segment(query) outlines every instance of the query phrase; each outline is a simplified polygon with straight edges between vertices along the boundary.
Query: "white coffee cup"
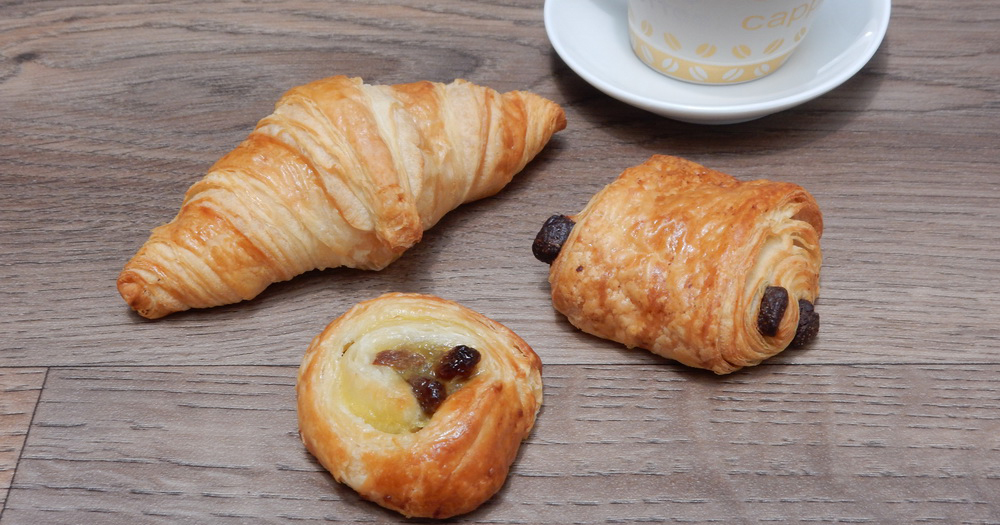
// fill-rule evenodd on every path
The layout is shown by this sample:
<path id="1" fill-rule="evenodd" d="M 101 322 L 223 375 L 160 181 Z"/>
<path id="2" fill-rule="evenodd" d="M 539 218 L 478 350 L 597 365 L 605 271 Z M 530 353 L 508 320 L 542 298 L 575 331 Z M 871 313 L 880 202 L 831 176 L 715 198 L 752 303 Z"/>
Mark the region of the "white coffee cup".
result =
<path id="1" fill-rule="evenodd" d="M 749 81 L 767 76 L 781 67 L 806 36 L 822 0 L 628 0 L 628 26 L 630 41 L 635 54 L 651 68 L 672 78 L 702 84 L 730 84 Z"/>

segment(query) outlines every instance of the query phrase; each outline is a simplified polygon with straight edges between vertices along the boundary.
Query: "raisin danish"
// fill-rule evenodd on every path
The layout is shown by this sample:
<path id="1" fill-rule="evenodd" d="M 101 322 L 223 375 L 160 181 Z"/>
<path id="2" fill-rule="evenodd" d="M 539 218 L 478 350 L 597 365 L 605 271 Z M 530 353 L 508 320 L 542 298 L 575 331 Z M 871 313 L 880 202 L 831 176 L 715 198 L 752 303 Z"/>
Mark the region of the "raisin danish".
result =
<path id="1" fill-rule="evenodd" d="M 456 303 L 432 296 L 392 293 L 359 304 L 334 321 L 311 343 L 299 370 L 297 389 L 300 432 L 305 446 L 337 480 L 355 489 L 362 497 L 410 517 L 444 518 L 472 511 L 501 488 L 522 441 L 531 430 L 542 401 L 541 362 L 532 349 L 508 328 Z"/>
<path id="2" fill-rule="evenodd" d="M 683 159 L 667 156 L 654 156 L 643 164 L 625 170 L 616 180 L 597 193 L 577 216 L 551 216 L 536 238 L 532 249 L 536 257 L 551 264 L 549 277 L 553 304 L 574 326 L 586 332 L 720 374 L 755 365 L 789 347 L 805 344 L 817 334 L 820 319 L 813 306 L 818 298 L 823 220 L 816 200 L 798 184 L 761 180 L 742 182 L 730 176 Z"/>

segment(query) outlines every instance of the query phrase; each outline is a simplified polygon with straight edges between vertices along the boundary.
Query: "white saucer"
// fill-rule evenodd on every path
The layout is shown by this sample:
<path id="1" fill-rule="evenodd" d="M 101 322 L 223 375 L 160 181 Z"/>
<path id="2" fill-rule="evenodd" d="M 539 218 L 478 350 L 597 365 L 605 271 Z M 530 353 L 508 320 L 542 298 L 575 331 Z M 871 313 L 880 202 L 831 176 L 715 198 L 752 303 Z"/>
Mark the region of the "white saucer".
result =
<path id="1" fill-rule="evenodd" d="M 555 50 L 570 68 L 592 85 L 610 96 L 629 104 L 672 119 L 701 124 L 725 124 L 748 121 L 787 109 L 825 94 L 850 78 L 868 62 L 877 50 L 887 30 L 892 0 L 824 0 L 809 35 L 783 67 L 767 77 L 742 84 L 719 86 L 710 86 L 687 83 L 662 76 L 641 62 L 633 53 L 627 36 L 626 3 L 622 0 L 545 0 L 544 20 L 548 36 Z"/>

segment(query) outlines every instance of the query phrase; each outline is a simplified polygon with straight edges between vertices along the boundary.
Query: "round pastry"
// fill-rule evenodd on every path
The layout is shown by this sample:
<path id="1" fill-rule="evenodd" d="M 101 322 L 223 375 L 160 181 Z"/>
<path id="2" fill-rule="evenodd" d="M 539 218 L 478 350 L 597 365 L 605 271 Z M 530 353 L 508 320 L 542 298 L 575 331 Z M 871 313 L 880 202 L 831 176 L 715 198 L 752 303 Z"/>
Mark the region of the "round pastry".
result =
<path id="1" fill-rule="evenodd" d="M 814 308 L 819 292 L 823 220 L 816 200 L 797 184 L 764 180 L 742 182 L 725 174 L 680 158 L 656 155 L 641 165 L 625 170 L 619 178 L 597 193 L 577 216 L 551 216 L 537 236 L 532 250 L 538 259 L 551 264 L 549 278 L 554 306 L 577 328 L 597 336 L 647 350 L 682 363 L 723 374 L 761 362 L 791 346 L 803 345 L 816 336 L 820 319 Z"/>
<path id="2" fill-rule="evenodd" d="M 299 369 L 297 391 L 300 432 L 305 446 L 338 481 L 352 487 L 364 498 L 409 517 L 444 518 L 471 511 L 494 495 L 502 486 L 523 439 L 529 434 L 542 401 L 541 361 L 532 349 L 507 327 L 456 303 L 428 295 L 391 293 L 359 304 L 337 319 L 312 341 Z"/>

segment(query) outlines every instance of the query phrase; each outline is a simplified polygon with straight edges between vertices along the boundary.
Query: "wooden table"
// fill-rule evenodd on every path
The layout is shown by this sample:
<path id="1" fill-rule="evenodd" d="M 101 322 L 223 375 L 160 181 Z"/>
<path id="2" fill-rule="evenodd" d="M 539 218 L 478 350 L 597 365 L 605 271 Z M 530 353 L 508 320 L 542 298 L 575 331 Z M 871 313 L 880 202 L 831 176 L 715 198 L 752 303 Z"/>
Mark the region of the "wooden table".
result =
<path id="1" fill-rule="evenodd" d="M 541 0 L 343 1 L 112 3 L 55 0 L 0 3 L 0 524 L 115 523 L 404 522 L 337 483 L 305 452 L 297 434 L 294 386 L 297 366 L 312 336 L 355 303 L 388 291 L 425 292 L 458 301 L 510 327 L 532 345 L 544 362 L 545 404 L 504 488 L 480 509 L 455 521 L 484 523 L 813 522 L 856 523 L 1000 523 L 1000 226 L 1000 70 L 995 1 L 898 0 L 886 39 L 869 65 L 837 90 L 797 108 L 742 125 L 700 126 L 667 120 L 610 99 L 569 71 L 546 39 Z M 254 301 L 147 321 L 131 313 L 115 291 L 116 275 L 154 227 L 174 216 L 184 190 L 246 135 L 286 88 L 335 73 L 359 76 L 374 84 L 463 78 L 501 90 L 529 89 L 563 104 L 570 125 L 499 195 L 461 207 L 447 216 L 401 259 L 381 272 L 341 269 L 313 272 L 271 287 Z M 529 244 L 550 213 L 576 213 L 597 189 L 656 152 L 682 156 L 744 179 L 769 178 L 800 183 L 817 197 L 825 215 L 820 337 L 810 346 L 729 376 L 715 376 L 577 332 L 550 305 L 546 266 L 532 259 Z"/>

